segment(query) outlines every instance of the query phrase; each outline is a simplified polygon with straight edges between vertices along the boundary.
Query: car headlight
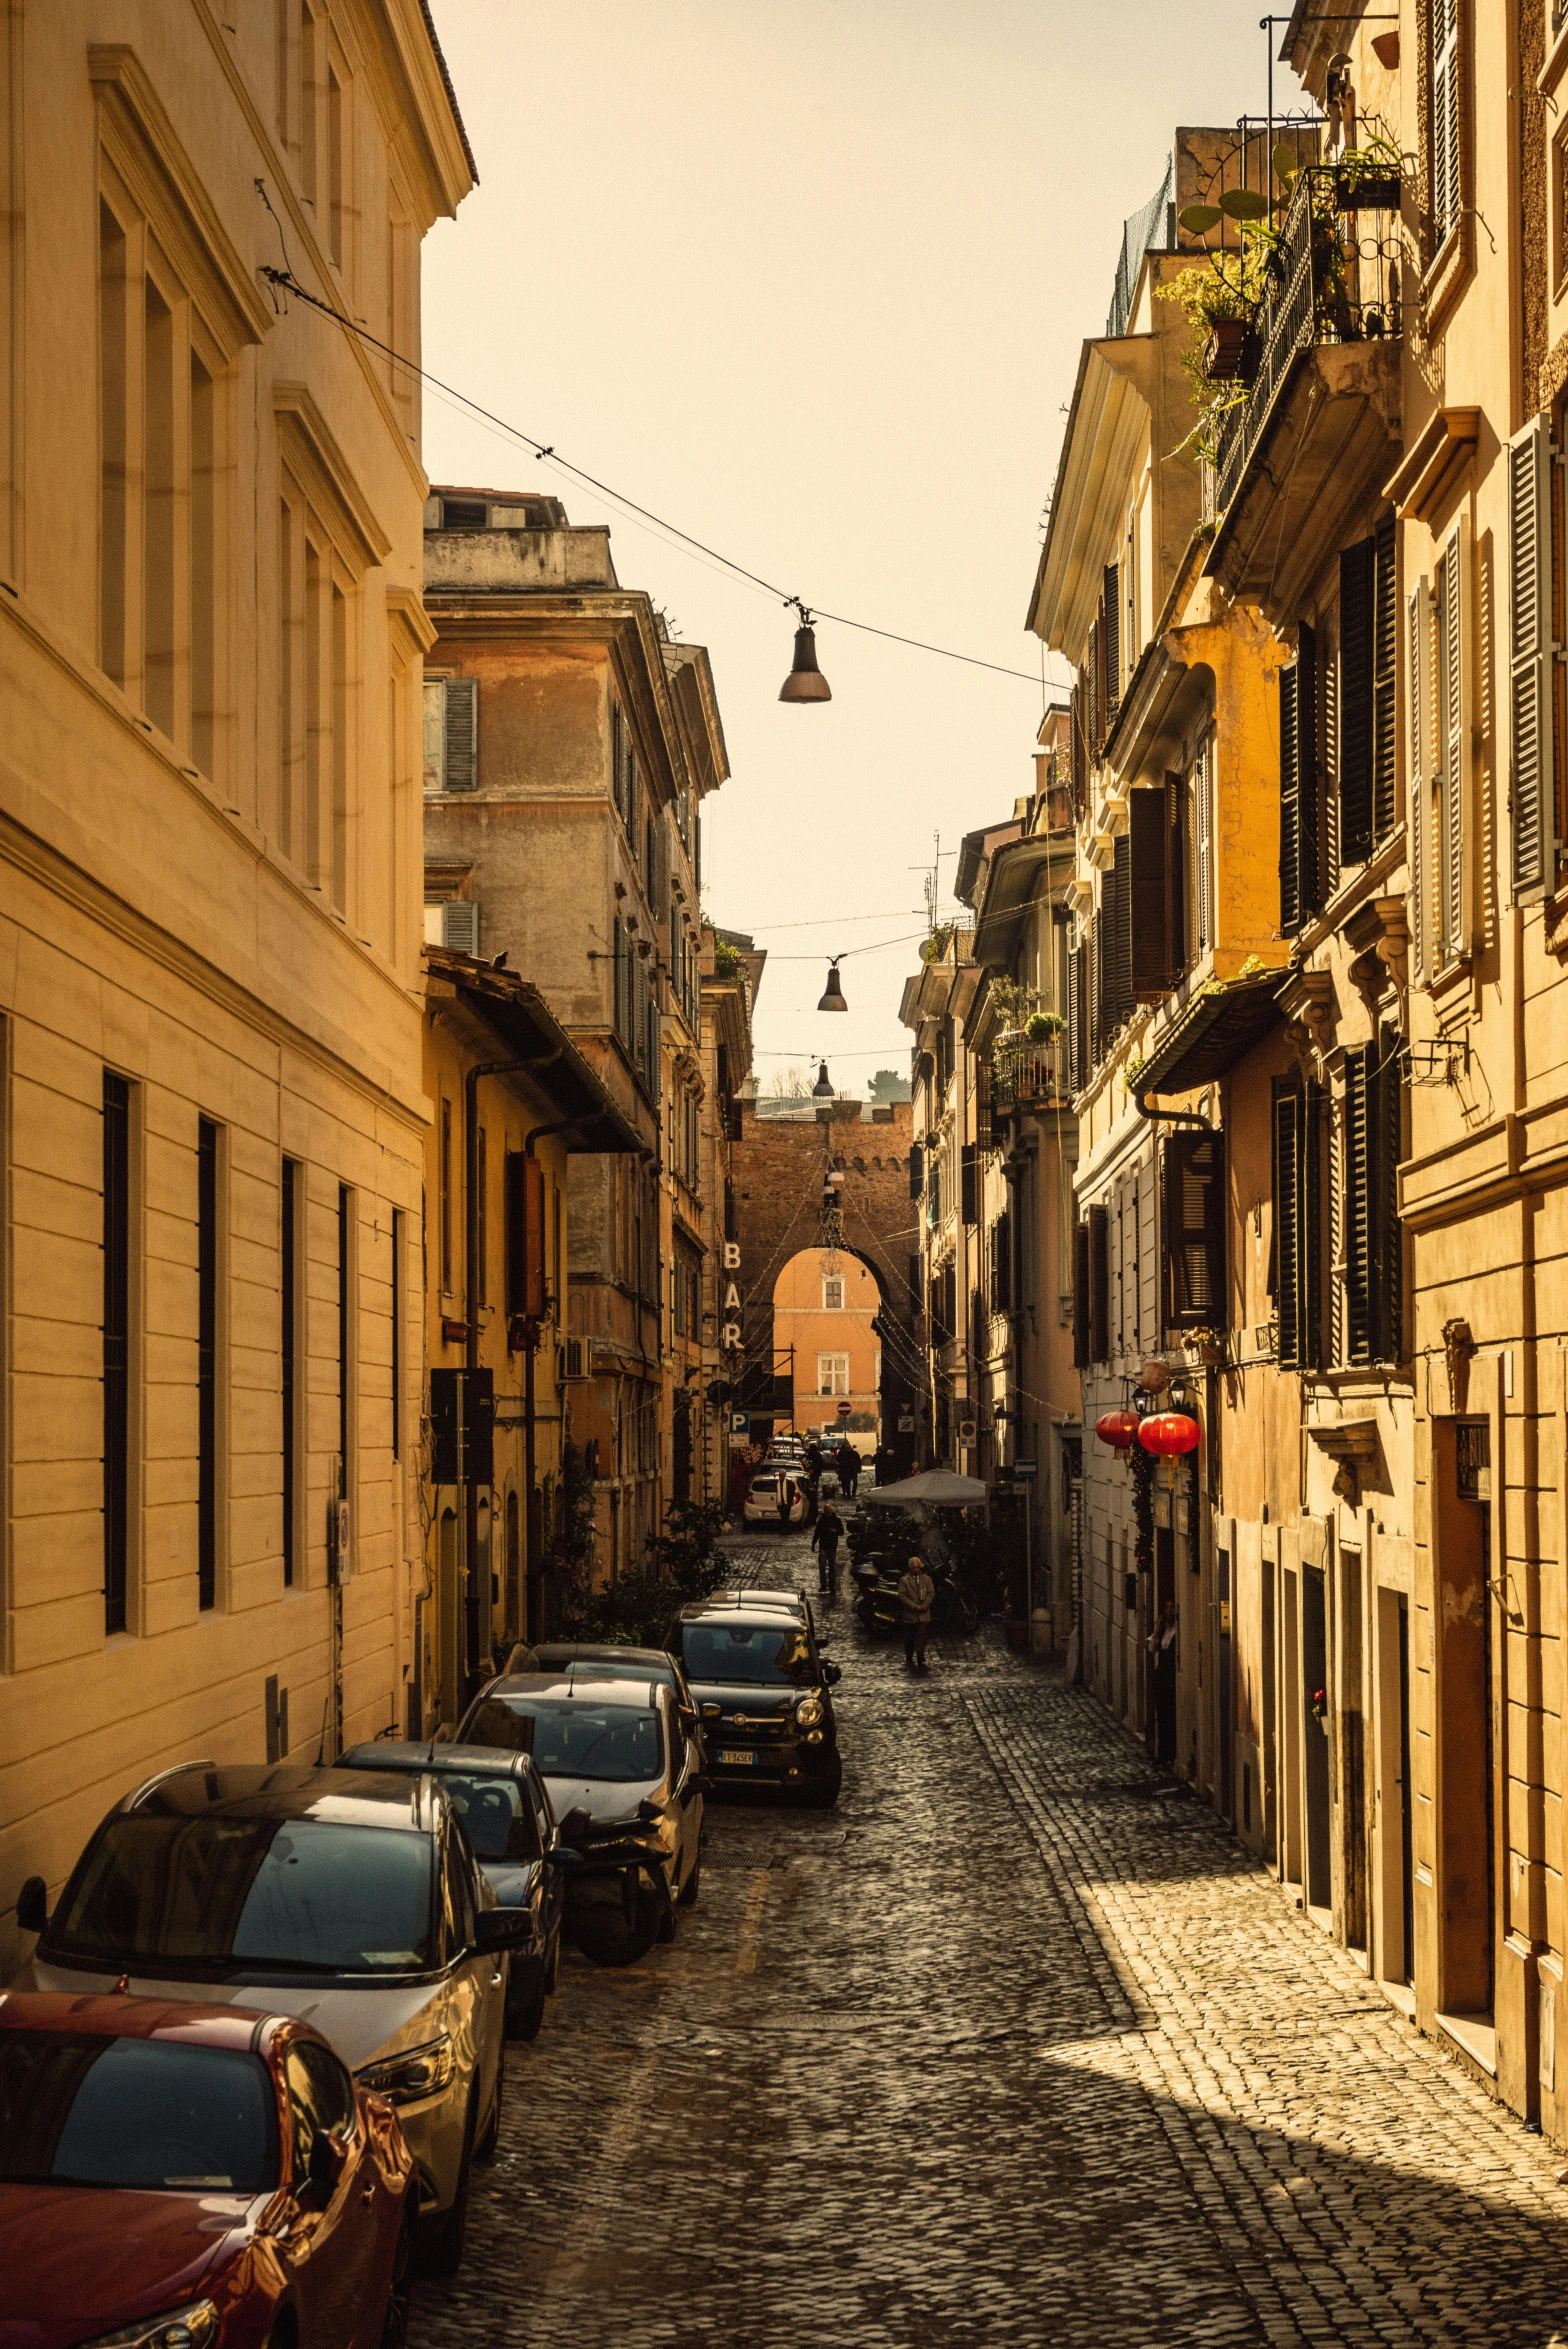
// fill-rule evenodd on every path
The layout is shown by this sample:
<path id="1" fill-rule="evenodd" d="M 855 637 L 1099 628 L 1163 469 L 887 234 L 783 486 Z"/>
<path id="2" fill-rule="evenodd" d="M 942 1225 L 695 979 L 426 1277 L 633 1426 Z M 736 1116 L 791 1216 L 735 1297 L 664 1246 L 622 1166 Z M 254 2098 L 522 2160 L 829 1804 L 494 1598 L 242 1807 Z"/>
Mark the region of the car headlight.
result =
<path id="1" fill-rule="evenodd" d="M 422 2100 L 443 2090 L 454 2077 L 456 2059 L 450 2035 L 443 2036 L 364 2067 L 355 2076 L 364 2088 L 385 2097 L 395 2106 Z"/>
<path id="2" fill-rule="evenodd" d="M 125 2328 L 93 2338 L 83 2349 L 205 2349 L 219 2340 L 221 2324 L 217 2308 L 210 2300 L 205 2299 L 140 2320 Z"/>
<path id="3" fill-rule="evenodd" d="M 795 1709 L 795 1718 L 801 1726 L 810 1727 L 821 1721 L 823 1709 L 821 1698 L 812 1692 L 798 1702 Z"/>

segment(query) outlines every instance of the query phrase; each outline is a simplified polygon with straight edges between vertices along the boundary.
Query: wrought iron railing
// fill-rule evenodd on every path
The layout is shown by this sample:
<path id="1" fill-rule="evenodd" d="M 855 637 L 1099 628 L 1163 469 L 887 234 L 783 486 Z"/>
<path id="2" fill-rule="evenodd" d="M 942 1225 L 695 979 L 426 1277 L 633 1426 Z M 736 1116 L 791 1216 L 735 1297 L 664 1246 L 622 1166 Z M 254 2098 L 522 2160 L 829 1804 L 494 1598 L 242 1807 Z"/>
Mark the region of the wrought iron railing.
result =
<path id="1" fill-rule="evenodd" d="M 990 1102 L 993 1119 L 1004 1112 L 1066 1100 L 1069 1094 L 1066 1079 L 1066 1057 L 1061 1038 L 1047 1042 L 998 1043 L 993 1052 L 990 1086 Z"/>
<path id="2" fill-rule="evenodd" d="M 1223 419 L 1212 477 L 1213 516 L 1223 517 L 1241 486 L 1299 352 L 1312 347 L 1389 339 L 1401 334 L 1399 181 L 1365 174 L 1358 179 L 1334 165 L 1312 165 L 1298 173 L 1276 247 L 1268 262 L 1268 288 L 1255 316 L 1256 372 L 1247 395 Z"/>

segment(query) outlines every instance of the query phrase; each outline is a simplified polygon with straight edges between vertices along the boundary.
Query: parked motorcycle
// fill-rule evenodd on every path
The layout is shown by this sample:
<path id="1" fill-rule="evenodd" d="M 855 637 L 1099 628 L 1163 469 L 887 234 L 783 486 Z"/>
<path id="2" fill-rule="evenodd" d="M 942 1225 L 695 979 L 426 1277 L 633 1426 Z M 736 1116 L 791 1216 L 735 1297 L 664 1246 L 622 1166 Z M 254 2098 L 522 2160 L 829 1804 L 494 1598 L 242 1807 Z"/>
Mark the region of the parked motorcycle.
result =
<path id="1" fill-rule="evenodd" d="M 594 1963 L 615 1966 L 632 1965 L 652 1948 L 670 1906 L 658 1838 L 640 1819 L 594 1824 L 586 1810 L 574 1808 L 560 1823 L 560 1840 L 573 1856 L 566 1903 L 566 1928 L 576 1946 Z"/>

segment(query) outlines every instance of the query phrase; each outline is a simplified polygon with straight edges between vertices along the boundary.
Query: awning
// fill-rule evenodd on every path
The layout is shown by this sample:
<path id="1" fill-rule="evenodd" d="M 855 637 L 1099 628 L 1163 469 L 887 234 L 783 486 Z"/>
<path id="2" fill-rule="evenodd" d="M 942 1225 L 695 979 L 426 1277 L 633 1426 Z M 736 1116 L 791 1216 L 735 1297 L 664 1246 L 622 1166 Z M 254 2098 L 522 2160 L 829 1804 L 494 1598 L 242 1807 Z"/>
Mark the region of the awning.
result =
<path id="1" fill-rule="evenodd" d="M 1292 975 L 1289 969 L 1272 968 L 1206 987 L 1190 1001 L 1162 1042 L 1146 1060 L 1131 1088 L 1136 1093 L 1177 1093 L 1192 1090 L 1228 1072 L 1280 1019 L 1277 996 Z"/>
<path id="2" fill-rule="evenodd" d="M 979 1505 L 989 1501 L 990 1487 L 979 1481 L 942 1470 L 928 1470 L 892 1484 L 875 1488 L 863 1497 L 872 1504 L 899 1505 L 921 1502 L 933 1507 Z"/>

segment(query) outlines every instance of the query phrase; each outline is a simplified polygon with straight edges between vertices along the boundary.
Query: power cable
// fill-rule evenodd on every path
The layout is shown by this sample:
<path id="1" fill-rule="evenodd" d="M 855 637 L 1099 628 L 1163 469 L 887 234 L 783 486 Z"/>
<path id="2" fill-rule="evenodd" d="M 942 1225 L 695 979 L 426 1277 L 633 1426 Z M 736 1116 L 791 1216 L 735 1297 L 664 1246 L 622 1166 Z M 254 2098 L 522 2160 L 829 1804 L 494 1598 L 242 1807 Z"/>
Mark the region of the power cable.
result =
<path id="1" fill-rule="evenodd" d="M 304 287 L 291 270 L 263 266 L 259 274 L 276 290 L 290 294 L 326 316 L 400 368 L 527 448 L 617 505 L 797 611 L 804 626 L 822 619 L 938 656 L 1038 685 L 1036 675 L 907 636 L 845 615 L 817 609 L 637 502 L 560 454 L 553 444 L 545 444 L 402 354 L 362 325 Z"/>

